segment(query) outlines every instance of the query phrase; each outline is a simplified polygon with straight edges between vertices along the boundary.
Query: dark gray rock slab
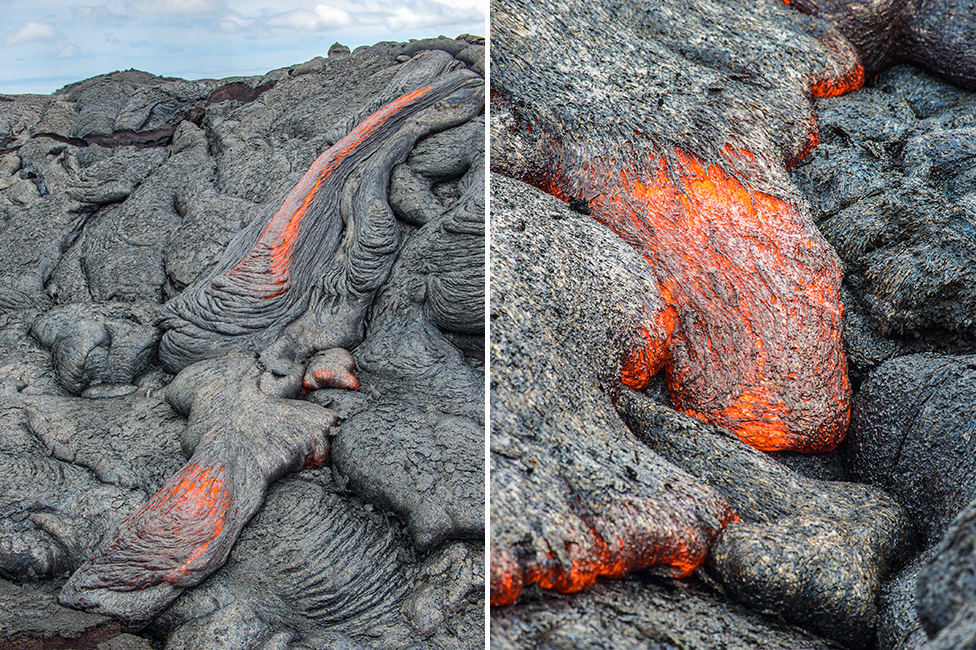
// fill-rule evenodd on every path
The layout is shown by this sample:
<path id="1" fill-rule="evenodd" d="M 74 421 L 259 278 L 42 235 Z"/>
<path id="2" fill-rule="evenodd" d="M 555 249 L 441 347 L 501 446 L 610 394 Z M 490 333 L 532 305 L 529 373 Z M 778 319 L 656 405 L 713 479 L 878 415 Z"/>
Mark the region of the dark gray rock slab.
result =
<path id="1" fill-rule="evenodd" d="M 933 641 L 922 647 L 930 650 L 954 648 L 969 650 L 976 647 L 976 554 L 976 500 L 967 506 L 954 520 L 933 554 L 921 568 L 918 578 L 917 605 L 920 622 Z"/>
<path id="2" fill-rule="evenodd" d="M 946 356 L 928 353 L 894 358 L 882 365 L 871 374 L 854 404 L 846 461 L 851 478 L 886 489 L 907 509 L 925 549 L 940 540 L 954 517 L 976 497 L 976 441 L 973 436 L 976 381 L 976 359 L 970 356 Z"/>
<path id="3" fill-rule="evenodd" d="M 145 640 L 127 645 L 122 641 L 110 642 L 121 633 L 120 624 L 107 617 L 69 609 L 57 604 L 57 584 L 45 583 L 34 585 L 20 585 L 0 578 L 0 637 L 3 641 L 4 647 L 13 650 L 31 650 L 35 648 L 80 647 L 97 648 L 101 650 L 130 648 L 134 650 L 150 647 Z"/>
<path id="4" fill-rule="evenodd" d="M 974 95 L 901 65 L 882 74 L 874 85 L 841 97 L 818 99 L 815 113 L 821 132 L 820 145 L 791 172 L 810 202 L 816 223 L 845 264 L 846 344 L 855 385 L 882 361 L 900 354 L 933 350 L 949 353 L 970 353 L 974 346 L 976 301 L 972 271 L 976 248 L 976 205 L 972 191 L 976 134 L 972 117 Z"/>

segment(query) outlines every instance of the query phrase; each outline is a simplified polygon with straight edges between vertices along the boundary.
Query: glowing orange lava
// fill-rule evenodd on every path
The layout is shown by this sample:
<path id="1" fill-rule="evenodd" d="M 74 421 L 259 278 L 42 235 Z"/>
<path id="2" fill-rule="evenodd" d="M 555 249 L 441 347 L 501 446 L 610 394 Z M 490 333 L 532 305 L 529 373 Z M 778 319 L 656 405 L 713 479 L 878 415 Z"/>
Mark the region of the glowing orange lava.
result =
<path id="1" fill-rule="evenodd" d="M 599 577 L 619 579 L 634 571 L 655 567 L 675 578 L 687 578 L 706 560 L 711 539 L 718 530 L 711 531 L 711 536 L 705 538 L 697 531 L 689 529 L 681 530 L 670 529 L 671 522 L 662 522 L 661 531 L 651 531 L 643 544 L 627 546 L 619 535 L 611 544 L 593 527 L 590 528 L 591 544 L 585 549 L 574 548 L 568 543 L 565 548 L 571 557 L 568 571 L 551 552 L 542 565 L 520 562 L 493 547 L 490 580 L 490 605 L 507 605 L 515 602 L 526 584 L 538 583 L 540 587 L 563 593 L 572 593 L 592 586 Z M 720 528 L 740 518 L 728 508 L 719 520 Z"/>

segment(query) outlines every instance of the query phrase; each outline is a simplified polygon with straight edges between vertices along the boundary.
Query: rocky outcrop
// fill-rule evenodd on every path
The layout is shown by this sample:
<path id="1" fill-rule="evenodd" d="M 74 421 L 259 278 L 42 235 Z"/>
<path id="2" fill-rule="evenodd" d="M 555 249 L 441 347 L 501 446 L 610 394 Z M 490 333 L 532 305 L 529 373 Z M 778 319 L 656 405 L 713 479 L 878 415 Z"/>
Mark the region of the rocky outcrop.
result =
<path id="1" fill-rule="evenodd" d="M 0 232 L 0 355 L 5 478 L 0 497 L 0 570 L 5 577 L 53 591 L 74 573 L 60 601 L 111 615 L 93 617 L 85 643 L 100 643 L 126 629 L 167 648 L 258 647 L 481 647 L 483 578 L 484 192 L 483 107 L 484 39 L 465 37 L 329 51 L 331 56 L 257 77 L 189 82 L 129 70 L 79 82 L 48 96 L 10 96 L 0 106 L 2 228 Z M 295 217 L 293 299 L 249 339 L 216 322 L 230 311 L 218 300 L 191 314 L 194 294 L 245 256 L 277 212 Z M 164 342 L 179 320 L 248 345 L 214 346 L 177 362 Z M 286 196 L 325 151 L 347 163 L 341 174 L 305 190 L 295 209 Z M 78 634 L 28 622 L 2 637 L 12 643 L 67 643 Z M 328 350 L 322 331 L 341 331 L 346 351 Z M 338 295 L 356 307 L 329 312 Z M 338 244 L 323 251 L 320 227 Z M 315 191 L 324 185 L 330 201 L 315 203 Z M 306 468 L 277 486 L 276 478 Z M 141 639 L 122 635 L 116 645 Z"/>

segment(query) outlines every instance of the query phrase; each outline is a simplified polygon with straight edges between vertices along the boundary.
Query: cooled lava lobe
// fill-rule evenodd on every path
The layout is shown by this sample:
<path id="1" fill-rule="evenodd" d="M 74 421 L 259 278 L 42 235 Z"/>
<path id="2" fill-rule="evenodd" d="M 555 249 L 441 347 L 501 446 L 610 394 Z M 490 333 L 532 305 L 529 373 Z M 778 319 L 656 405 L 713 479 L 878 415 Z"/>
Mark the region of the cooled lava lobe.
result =
<path id="1" fill-rule="evenodd" d="M 761 450 L 827 451 L 839 443 L 848 423 L 849 387 L 841 341 L 840 262 L 816 229 L 787 172 L 819 139 L 810 104 L 813 95 L 836 95 L 863 84 L 863 70 L 850 44 L 827 24 L 775 3 L 707 2 L 690 11 L 685 3 L 656 2 L 640 5 L 610 2 L 500 2 L 493 5 L 492 170 L 527 182 L 591 214 L 637 254 L 630 263 L 647 303 L 637 325 L 614 324 L 591 314 L 605 330 L 567 356 L 585 374 L 579 380 L 603 390 L 602 400 L 611 401 L 621 384 L 642 389 L 661 368 L 676 408 L 727 429 Z M 617 529 L 625 518 L 612 508 L 641 513 L 641 507 L 598 508 L 574 491 L 579 467 L 541 462 L 533 483 L 545 472 L 554 487 L 519 491 L 516 479 L 492 479 L 493 601 L 510 603 L 523 583 L 535 581 L 568 590 L 584 587 L 592 578 L 552 582 L 556 574 L 615 575 L 650 564 L 675 566 L 670 545 L 682 535 L 672 530 L 655 544 L 637 529 L 609 537 L 599 531 Z M 512 402 L 517 418 L 495 417 L 492 467 L 505 463 L 505 436 L 560 456 L 577 446 L 608 445 L 592 416 L 594 396 L 579 405 L 581 422 L 553 424 L 559 410 Z M 563 498 L 575 503 L 592 532 L 580 537 L 571 526 L 525 515 L 527 502 L 538 501 L 540 514 Z M 516 391 L 528 388 L 510 368 L 519 337 L 500 331 L 506 343 L 492 348 L 496 384 L 513 381 Z M 622 480 L 615 501 L 660 499 L 679 512 L 697 509 L 697 501 L 686 494 L 641 494 Z M 610 451 L 590 456 L 591 484 L 612 483 L 618 463 Z M 527 287 L 524 267 L 507 288 L 501 270 L 493 280 L 496 299 Z M 705 557 L 696 551 L 701 539 L 693 534 L 685 544 L 691 558 L 679 572 L 686 574 Z M 556 315 L 548 324 L 558 341 L 566 327 L 584 328 Z M 649 466 L 643 451 L 633 459 L 632 473 Z M 588 307 L 613 314 L 617 308 L 599 301 Z M 575 557 L 594 557 L 582 572 Z M 515 246 L 495 249 L 501 259 Z M 712 512 L 713 524 L 730 520 Z M 533 381 L 549 382 L 541 372 Z"/>

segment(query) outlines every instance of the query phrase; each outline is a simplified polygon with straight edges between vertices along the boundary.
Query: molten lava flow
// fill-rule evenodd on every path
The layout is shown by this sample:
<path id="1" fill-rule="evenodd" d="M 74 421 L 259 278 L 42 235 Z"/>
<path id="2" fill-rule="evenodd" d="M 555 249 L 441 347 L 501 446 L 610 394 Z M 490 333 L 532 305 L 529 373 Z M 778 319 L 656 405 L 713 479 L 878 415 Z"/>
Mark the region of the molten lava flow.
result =
<path id="1" fill-rule="evenodd" d="M 702 531 L 680 517 L 661 511 L 650 527 L 645 526 L 646 507 L 636 503 L 611 503 L 605 505 L 598 524 L 607 530 L 599 530 L 596 524 L 589 525 L 589 538 L 585 547 L 567 542 L 565 550 L 570 557 L 568 570 L 554 552 L 550 552 L 543 563 L 520 562 L 510 555 L 502 553 L 493 545 L 491 551 L 491 605 L 505 605 L 514 603 L 526 584 L 538 583 L 540 587 L 564 593 L 572 593 L 592 586 L 600 576 L 617 580 L 632 572 L 652 567 L 674 578 L 686 578 L 705 562 L 711 542 L 722 527 L 740 518 L 727 506 L 716 508 L 714 503 L 702 503 L 700 507 L 713 511 L 719 526 Z M 642 530 L 636 530 L 634 524 L 639 524 Z M 625 543 L 624 538 L 638 543 Z"/>
<path id="2" fill-rule="evenodd" d="M 309 212 L 309 207 L 318 196 L 321 187 L 332 175 L 342 161 L 383 124 L 388 118 L 426 94 L 431 88 L 426 87 L 406 94 L 382 108 L 360 124 L 347 136 L 319 156 L 295 187 L 290 191 L 253 246 L 238 263 L 224 273 L 226 277 L 246 282 L 259 297 L 269 299 L 278 296 L 288 290 L 289 268 L 303 218 Z"/>
<path id="3" fill-rule="evenodd" d="M 838 61 L 848 61 L 853 62 L 844 72 L 834 76 L 829 76 L 813 81 L 810 91 L 814 97 L 836 97 L 864 87 L 865 75 L 863 66 L 850 42 L 845 39 L 838 34 L 821 39 L 821 41 L 830 52 L 833 58 Z"/>
<path id="4" fill-rule="evenodd" d="M 122 522 L 111 539 L 91 560 L 89 570 L 81 579 L 85 589 L 110 588 L 129 590 L 143 589 L 164 582 L 180 587 L 198 584 L 216 557 L 222 562 L 230 549 L 233 535 L 225 526 L 234 503 L 226 481 L 226 469 L 216 464 L 212 466 L 190 463 L 170 479 L 152 499 Z"/>
<path id="5" fill-rule="evenodd" d="M 670 156 L 652 152 L 640 167 L 644 173 L 606 161 L 595 162 L 573 180 L 558 177 L 537 183 L 557 196 L 594 195 L 592 214 L 642 254 L 657 275 L 661 297 L 671 309 L 661 327 L 673 333 L 665 345 L 650 339 L 646 348 L 628 354 L 622 373 L 622 383 L 640 390 L 662 364 L 677 409 L 731 431 L 747 443 L 761 450 L 828 451 L 841 441 L 849 418 L 849 386 L 840 335 L 842 308 L 838 301 L 841 273 L 837 259 L 811 223 L 805 221 L 796 206 L 765 193 L 752 191 L 718 164 L 706 165 L 693 155 L 677 147 Z M 750 161 L 752 154 L 725 149 L 731 159 Z"/>

